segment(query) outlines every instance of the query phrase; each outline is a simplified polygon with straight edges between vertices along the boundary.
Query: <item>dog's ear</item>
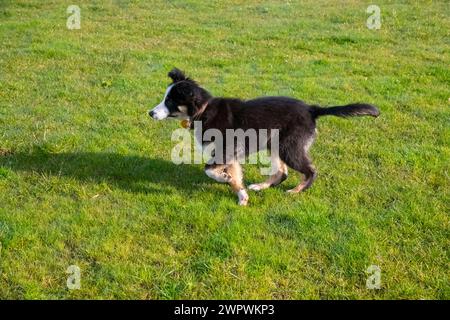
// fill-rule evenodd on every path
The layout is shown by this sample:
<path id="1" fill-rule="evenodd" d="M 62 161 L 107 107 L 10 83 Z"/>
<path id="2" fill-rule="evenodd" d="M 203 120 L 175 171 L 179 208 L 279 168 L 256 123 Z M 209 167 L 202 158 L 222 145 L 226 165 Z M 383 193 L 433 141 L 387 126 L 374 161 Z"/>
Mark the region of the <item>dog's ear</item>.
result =
<path id="1" fill-rule="evenodd" d="M 181 81 L 186 80 L 186 76 L 185 75 L 182 71 L 177 68 L 173 68 L 168 74 L 168 76 L 173 80 L 173 84 L 174 83 Z"/>
<path id="2" fill-rule="evenodd" d="M 180 90 L 183 94 L 184 96 L 194 98 L 195 92 L 195 88 L 191 85 L 186 82 L 178 85 L 178 90 Z"/>

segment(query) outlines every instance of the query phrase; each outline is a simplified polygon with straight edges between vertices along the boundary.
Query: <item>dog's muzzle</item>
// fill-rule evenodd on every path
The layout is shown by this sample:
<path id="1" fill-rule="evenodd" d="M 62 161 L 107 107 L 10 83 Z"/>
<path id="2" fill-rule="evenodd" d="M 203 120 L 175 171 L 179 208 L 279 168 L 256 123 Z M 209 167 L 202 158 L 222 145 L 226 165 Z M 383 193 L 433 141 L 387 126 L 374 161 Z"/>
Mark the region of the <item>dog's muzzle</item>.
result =
<path id="1" fill-rule="evenodd" d="M 156 120 L 162 120 L 168 117 L 170 113 L 168 109 L 164 103 L 163 103 L 161 104 L 160 104 L 151 110 L 149 112 L 149 116 Z"/>

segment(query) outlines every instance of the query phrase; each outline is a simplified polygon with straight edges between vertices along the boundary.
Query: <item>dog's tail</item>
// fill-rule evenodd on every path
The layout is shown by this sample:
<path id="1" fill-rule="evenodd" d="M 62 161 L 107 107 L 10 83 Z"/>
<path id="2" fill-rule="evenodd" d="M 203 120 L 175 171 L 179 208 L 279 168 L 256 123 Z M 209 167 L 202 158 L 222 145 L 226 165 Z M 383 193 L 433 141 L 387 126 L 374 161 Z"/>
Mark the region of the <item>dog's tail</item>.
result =
<path id="1" fill-rule="evenodd" d="M 314 119 L 320 117 L 320 116 L 331 115 L 342 117 L 359 116 L 368 116 L 379 117 L 380 113 L 377 107 L 369 104 L 358 103 L 349 104 L 344 106 L 334 106 L 325 108 L 317 106 L 311 106 L 311 112 Z"/>

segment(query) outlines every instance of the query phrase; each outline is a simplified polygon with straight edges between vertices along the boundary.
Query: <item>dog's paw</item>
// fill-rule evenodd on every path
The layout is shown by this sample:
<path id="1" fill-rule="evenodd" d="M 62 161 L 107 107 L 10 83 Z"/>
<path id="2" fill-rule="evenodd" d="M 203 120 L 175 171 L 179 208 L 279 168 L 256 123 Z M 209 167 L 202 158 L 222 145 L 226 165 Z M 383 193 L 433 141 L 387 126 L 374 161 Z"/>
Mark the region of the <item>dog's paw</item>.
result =
<path id="1" fill-rule="evenodd" d="M 238 204 L 242 206 L 246 206 L 248 203 L 249 197 L 246 191 L 246 190 L 243 189 L 238 192 L 238 197 L 239 199 Z"/>
<path id="2" fill-rule="evenodd" d="M 248 189 L 255 191 L 260 191 L 268 188 L 269 187 L 271 186 L 265 183 L 260 183 L 258 184 L 252 184 L 248 186 Z"/>
<path id="3" fill-rule="evenodd" d="M 294 188 L 286 191 L 287 193 L 292 194 L 297 194 L 301 192 L 302 192 L 303 188 L 302 186 L 298 186 Z"/>
<path id="4" fill-rule="evenodd" d="M 259 191 L 263 189 L 261 185 L 259 184 L 252 184 L 248 186 L 248 189 L 255 191 Z"/>

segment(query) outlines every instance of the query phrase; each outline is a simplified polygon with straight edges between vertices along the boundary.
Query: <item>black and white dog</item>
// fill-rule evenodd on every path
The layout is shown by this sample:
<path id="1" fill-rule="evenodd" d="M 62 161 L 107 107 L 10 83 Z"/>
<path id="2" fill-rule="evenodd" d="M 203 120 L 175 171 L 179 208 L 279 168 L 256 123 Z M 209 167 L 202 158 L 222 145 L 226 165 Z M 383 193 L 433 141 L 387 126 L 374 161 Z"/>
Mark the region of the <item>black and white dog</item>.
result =
<path id="1" fill-rule="evenodd" d="M 270 177 L 264 182 L 250 185 L 249 189 L 257 191 L 281 184 L 287 177 L 289 167 L 303 174 L 305 178 L 303 182 L 287 192 L 298 193 L 305 190 L 311 186 L 316 177 L 316 172 L 307 153 L 315 138 L 316 132 L 316 119 L 322 116 L 331 115 L 342 117 L 357 116 L 379 116 L 379 111 L 375 106 L 368 104 L 356 103 L 343 106 L 336 106 L 324 108 L 314 105 L 309 105 L 302 101 L 287 97 L 263 97 L 244 101 L 239 99 L 214 97 L 206 90 L 198 85 L 195 81 L 185 76 L 183 72 L 175 68 L 167 74 L 172 80 L 166 91 L 163 99 L 159 105 L 149 111 L 149 115 L 156 120 L 162 120 L 168 118 L 189 119 L 191 130 L 193 121 L 201 121 L 203 131 L 210 129 L 217 129 L 225 135 L 225 129 L 256 129 L 278 130 L 279 149 L 278 154 L 272 161 L 276 169 Z M 230 184 L 233 190 L 238 196 L 240 205 L 246 205 L 248 201 L 248 196 L 243 183 L 242 169 L 235 156 L 221 163 L 207 162 L 205 169 L 207 175 L 219 182 Z M 246 155 L 253 150 L 245 149 Z M 266 141 L 266 146 L 270 145 L 270 141 Z"/>

